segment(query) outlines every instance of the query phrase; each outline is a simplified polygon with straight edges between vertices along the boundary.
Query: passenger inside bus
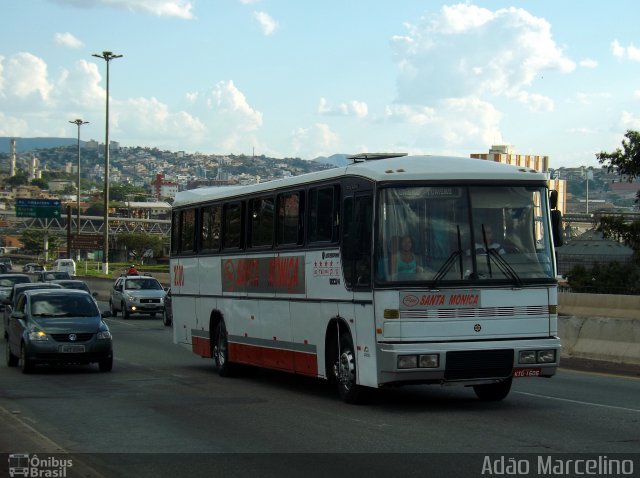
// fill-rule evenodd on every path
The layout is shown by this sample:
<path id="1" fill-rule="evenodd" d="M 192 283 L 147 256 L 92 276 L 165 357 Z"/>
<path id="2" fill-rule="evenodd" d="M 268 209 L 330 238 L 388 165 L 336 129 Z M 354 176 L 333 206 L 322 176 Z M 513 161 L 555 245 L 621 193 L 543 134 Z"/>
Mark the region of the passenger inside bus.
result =
<path id="1" fill-rule="evenodd" d="M 505 254 L 505 250 L 499 239 L 494 237 L 493 232 L 492 226 L 485 224 L 482 229 L 480 233 L 479 237 L 476 238 L 475 248 L 476 254 L 486 254 L 485 240 L 487 246 L 489 250 L 493 250 L 497 252 L 501 255 Z M 468 251 L 467 255 L 470 255 L 470 251 Z"/>
<path id="2" fill-rule="evenodd" d="M 395 272 L 400 275 L 409 274 L 414 274 L 418 272 L 422 272 L 422 260 L 420 256 L 416 255 L 413 251 L 413 241 L 410 235 L 403 235 L 400 241 L 400 246 L 394 260 L 391 261 L 395 263 Z"/>

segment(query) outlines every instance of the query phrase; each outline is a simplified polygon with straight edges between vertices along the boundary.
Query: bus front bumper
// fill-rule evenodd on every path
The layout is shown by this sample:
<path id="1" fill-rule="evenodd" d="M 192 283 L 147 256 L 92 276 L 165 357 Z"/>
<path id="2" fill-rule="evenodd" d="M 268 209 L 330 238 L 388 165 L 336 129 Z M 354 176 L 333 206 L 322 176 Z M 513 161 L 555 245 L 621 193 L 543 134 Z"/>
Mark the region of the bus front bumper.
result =
<path id="1" fill-rule="evenodd" d="M 475 342 L 377 343 L 377 353 L 379 368 L 378 381 L 379 385 L 397 385 L 413 383 L 459 383 L 470 385 L 492 383 L 512 377 L 551 377 L 556 373 L 560 358 L 560 342 L 557 337 L 505 340 Z"/>

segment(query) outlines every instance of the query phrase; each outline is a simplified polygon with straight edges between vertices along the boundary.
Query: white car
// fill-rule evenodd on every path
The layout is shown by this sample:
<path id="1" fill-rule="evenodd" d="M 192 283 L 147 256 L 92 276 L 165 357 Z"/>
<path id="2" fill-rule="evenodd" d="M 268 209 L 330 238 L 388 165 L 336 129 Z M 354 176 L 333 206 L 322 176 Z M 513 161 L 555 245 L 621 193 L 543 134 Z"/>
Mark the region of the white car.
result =
<path id="1" fill-rule="evenodd" d="M 124 319 L 128 319 L 133 314 L 145 314 L 155 318 L 156 313 L 162 314 L 164 310 L 164 303 L 166 292 L 160 282 L 155 278 L 151 276 L 139 275 L 123 275 L 116 280 L 110 292 L 110 309 L 113 316 L 116 316 L 118 312 L 122 313 Z"/>

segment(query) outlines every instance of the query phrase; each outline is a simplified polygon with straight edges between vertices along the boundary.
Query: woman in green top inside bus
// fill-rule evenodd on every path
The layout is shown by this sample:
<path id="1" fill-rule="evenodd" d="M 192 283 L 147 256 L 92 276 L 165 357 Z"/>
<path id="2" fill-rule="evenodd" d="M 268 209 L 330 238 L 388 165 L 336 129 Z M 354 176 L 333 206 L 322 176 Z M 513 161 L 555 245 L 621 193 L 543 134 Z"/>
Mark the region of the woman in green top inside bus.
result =
<path id="1" fill-rule="evenodd" d="M 394 270 L 400 275 L 414 274 L 423 270 L 421 265 L 422 261 L 420 256 L 416 255 L 412 250 L 413 246 L 412 238 L 408 235 L 404 235 L 401 239 L 400 244 L 400 249 L 395 258 Z"/>

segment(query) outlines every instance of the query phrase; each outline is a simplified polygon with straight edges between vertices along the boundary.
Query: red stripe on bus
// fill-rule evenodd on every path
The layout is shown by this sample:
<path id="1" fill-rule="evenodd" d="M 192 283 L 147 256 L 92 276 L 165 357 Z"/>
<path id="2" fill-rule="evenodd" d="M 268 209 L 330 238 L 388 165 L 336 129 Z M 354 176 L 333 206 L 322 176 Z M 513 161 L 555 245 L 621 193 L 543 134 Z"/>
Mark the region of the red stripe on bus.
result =
<path id="1" fill-rule="evenodd" d="M 317 356 L 318 355 L 274 348 L 270 348 L 243 344 L 229 343 L 229 361 L 234 362 L 274 369 L 287 371 L 316 377 L 318 375 L 317 362 Z"/>
<path id="2" fill-rule="evenodd" d="M 212 356 L 211 351 L 210 342 L 209 338 L 200 337 L 196 336 L 192 336 L 192 352 L 202 357 L 211 358 Z"/>

